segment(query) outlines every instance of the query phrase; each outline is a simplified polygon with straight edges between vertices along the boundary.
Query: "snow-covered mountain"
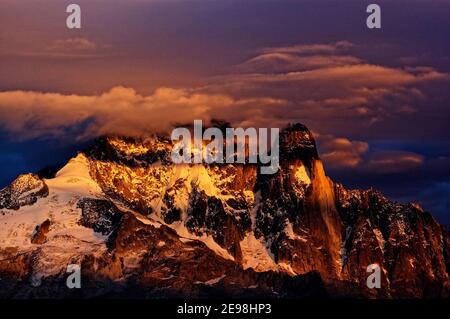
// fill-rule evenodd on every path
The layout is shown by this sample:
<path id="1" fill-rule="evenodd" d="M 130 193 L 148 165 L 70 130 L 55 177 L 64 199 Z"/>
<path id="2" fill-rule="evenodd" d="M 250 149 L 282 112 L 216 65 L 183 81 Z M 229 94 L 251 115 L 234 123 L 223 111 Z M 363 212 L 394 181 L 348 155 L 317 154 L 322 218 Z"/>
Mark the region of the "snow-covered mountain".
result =
<path id="1" fill-rule="evenodd" d="M 53 178 L 45 179 L 33 174 L 21 175 L 8 187 L 0 191 L 0 296 L 14 297 L 129 296 L 143 297 L 172 296 L 262 296 L 279 297 L 326 296 L 391 297 L 449 297 L 450 236 L 447 230 L 415 204 L 403 205 L 390 201 L 374 190 L 347 190 L 344 186 L 334 183 L 326 176 L 311 133 L 300 123 L 282 130 L 280 148 L 280 170 L 275 175 L 260 175 L 257 164 L 174 164 L 170 161 L 171 141 L 162 137 L 140 139 L 104 137 L 69 161 Z M 70 290 L 65 286 L 66 270 L 68 264 L 81 264 L 83 289 Z M 367 265 L 378 263 L 382 270 L 382 286 L 379 290 L 366 288 Z"/>

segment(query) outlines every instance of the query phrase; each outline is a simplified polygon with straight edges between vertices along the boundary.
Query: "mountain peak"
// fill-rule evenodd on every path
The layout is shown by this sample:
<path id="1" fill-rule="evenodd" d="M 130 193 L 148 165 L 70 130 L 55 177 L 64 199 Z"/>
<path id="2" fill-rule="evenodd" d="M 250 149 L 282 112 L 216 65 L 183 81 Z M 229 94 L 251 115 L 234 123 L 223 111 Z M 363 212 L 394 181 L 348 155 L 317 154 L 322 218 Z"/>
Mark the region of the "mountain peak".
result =
<path id="1" fill-rule="evenodd" d="M 280 133 L 280 157 L 283 159 L 303 159 L 304 161 L 309 163 L 313 160 L 319 158 L 314 137 L 310 130 L 304 125 L 299 123 L 295 123 L 297 124 L 290 125 L 283 129 Z"/>
<path id="2" fill-rule="evenodd" d="M 130 283 L 146 290 L 181 296 L 202 296 L 202 291 L 214 290 L 221 295 L 249 294 L 249 287 L 259 287 L 260 296 L 301 296 L 316 293 L 317 285 L 333 296 L 402 297 L 424 297 L 443 296 L 448 293 L 449 279 L 450 234 L 427 213 L 412 205 L 403 205 L 390 201 L 376 191 L 349 190 L 329 179 L 319 158 L 313 136 L 303 124 L 293 124 L 280 132 L 280 169 L 275 175 L 260 174 L 256 165 L 236 164 L 175 164 L 170 161 L 171 141 L 166 137 L 157 136 L 148 138 L 102 137 L 89 148 L 71 160 L 52 179 L 43 179 L 31 174 L 23 175 L 0 193 L 0 278 L 30 280 L 34 286 L 43 286 L 45 291 L 56 289 L 55 282 L 63 282 L 66 265 L 76 262 L 82 265 L 85 280 L 95 287 L 102 286 L 104 281 Z M 382 270 L 382 289 L 371 290 L 366 287 L 367 266 L 377 263 Z M 303 284 L 312 278 L 316 285 L 315 289 Z"/>

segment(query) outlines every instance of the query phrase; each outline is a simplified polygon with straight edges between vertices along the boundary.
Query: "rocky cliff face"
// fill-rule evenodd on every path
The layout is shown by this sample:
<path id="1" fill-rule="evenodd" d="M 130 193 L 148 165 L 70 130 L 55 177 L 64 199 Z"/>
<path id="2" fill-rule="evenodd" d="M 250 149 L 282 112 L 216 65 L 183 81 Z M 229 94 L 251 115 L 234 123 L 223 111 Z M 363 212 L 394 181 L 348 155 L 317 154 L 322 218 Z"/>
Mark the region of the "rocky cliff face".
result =
<path id="1" fill-rule="evenodd" d="M 343 245 L 343 278 L 363 281 L 366 275 L 364 269 L 368 262 L 377 263 L 382 266 L 383 274 L 382 279 L 383 285 L 392 296 L 404 296 L 435 297 L 444 294 L 448 297 L 449 251 L 449 234 L 445 227 L 439 225 L 433 217 L 415 204 L 403 205 L 389 201 L 381 194 L 374 190 L 362 191 L 358 190 L 348 191 L 340 185 L 336 185 L 336 203 L 346 230 Z"/>
<path id="2" fill-rule="evenodd" d="M 450 250 L 450 234 L 417 205 L 402 205 L 389 201 L 376 191 L 347 190 L 342 185 L 334 184 L 326 175 L 311 133 L 300 123 L 282 130 L 280 142 L 280 168 L 275 175 L 261 175 L 257 164 L 209 165 L 172 164 L 170 160 L 171 142 L 165 138 L 157 137 L 140 140 L 112 137 L 100 139 L 90 148 L 73 159 L 52 179 L 42 180 L 33 175 L 23 175 L 9 187 L 0 192 L 0 279 L 0 290 L 7 296 L 41 296 L 50 291 L 56 291 L 63 297 L 72 295 L 65 286 L 65 269 L 69 263 L 80 263 L 85 284 L 81 296 L 117 295 L 134 290 L 140 296 L 222 296 L 226 295 L 282 297 L 321 296 L 348 296 L 390 298 L 417 297 L 447 297 L 449 292 Z M 381 289 L 366 288 L 367 265 L 378 263 L 383 271 Z"/>
<path id="3" fill-rule="evenodd" d="M 34 204 L 38 198 L 48 196 L 48 188 L 45 183 L 37 175 L 31 174 L 25 174 L 19 176 L 12 184 L 0 191 L 0 209 L 18 210 L 20 207 Z"/>

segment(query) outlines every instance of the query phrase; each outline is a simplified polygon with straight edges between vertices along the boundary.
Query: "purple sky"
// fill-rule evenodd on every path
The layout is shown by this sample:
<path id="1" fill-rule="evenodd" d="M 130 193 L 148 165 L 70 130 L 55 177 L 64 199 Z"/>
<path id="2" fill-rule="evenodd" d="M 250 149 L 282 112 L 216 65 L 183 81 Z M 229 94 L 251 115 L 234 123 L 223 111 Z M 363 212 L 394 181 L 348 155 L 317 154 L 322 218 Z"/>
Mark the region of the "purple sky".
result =
<path id="1" fill-rule="evenodd" d="M 194 118 L 210 119 L 220 117 L 237 125 L 281 126 L 289 122 L 303 122 L 315 133 L 328 175 L 350 187 L 366 188 L 373 185 L 392 198 L 403 202 L 418 201 L 442 222 L 450 225 L 450 55 L 450 18 L 450 0 L 375 1 L 382 7 L 382 30 L 370 30 L 365 27 L 366 6 L 373 1 L 354 0 L 342 1 L 234 0 L 74 1 L 82 7 L 82 30 L 68 30 L 65 26 L 67 1 L 24 1 L 2 0 L 0 6 L 0 185 L 6 185 L 19 173 L 36 170 L 48 164 L 62 162 L 82 144 L 95 136 L 108 133 L 137 134 L 157 129 L 166 129 L 176 121 L 189 121 Z"/>

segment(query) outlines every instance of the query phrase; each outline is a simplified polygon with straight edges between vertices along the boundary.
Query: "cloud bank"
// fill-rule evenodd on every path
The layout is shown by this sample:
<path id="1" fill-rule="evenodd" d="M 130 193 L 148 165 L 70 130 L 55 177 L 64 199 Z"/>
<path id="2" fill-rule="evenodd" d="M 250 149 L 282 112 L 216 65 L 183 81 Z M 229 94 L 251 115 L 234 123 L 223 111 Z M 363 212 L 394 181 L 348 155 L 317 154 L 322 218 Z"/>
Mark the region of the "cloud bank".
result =
<path id="1" fill-rule="evenodd" d="M 151 95 L 146 96 L 138 94 L 134 89 L 118 86 L 100 95 L 89 96 L 23 91 L 0 92 L 0 127 L 14 137 L 22 140 L 37 138 L 62 138 L 73 137 L 74 133 L 78 139 L 87 139 L 102 135 L 115 134 L 134 136 L 138 136 L 167 130 L 179 123 L 191 123 L 195 119 L 203 119 L 208 122 L 214 115 L 226 114 L 228 110 L 243 108 L 248 104 L 253 104 L 266 106 L 275 105 L 283 102 L 268 98 L 236 99 L 226 95 L 194 93 L 180 89 L 160 88 Z"/>
<path id="2" fill-rule="evenodd" d="M 420 154 L 395 152 L 371 152 L 369 142 L 349 137 L 378 126 L 388 121 L 399 121 L 404 117 L 419 112 L 428 98 L 426 88 L 436 83 L 449 83 L 449 75 L 427 67 L 414 67 L 396 68 L 371 64 L 352 54 L 353 44 L 344 41 L 330 44 L 299 45 L 284 47 L 262 49 L 253 57 L 237 66 L 233 73 L 209 79 L 207 84 L 201 87 L 180 89 L 160 88 L 148 95 L 142 95 L 132 88 L 117 86 L 99 95 L 69 95 L 29 91 L 10 91 L 0 92 L 0 129 L 8 133 L 11 138 L 26 140 L 38 138 L 72 138 L 83 140 L 109 134 L 140 136 L 159 131 L 166 131 L 178 124 L 192 123 L 194 119 L 203 119 L 206 123 L 213 119 L 221 119 L 241 127 L 281 127 L 294 122 L 303 122 L 315 131 L 324 161 L 331 167 L 342 168 L 352 168 L 364 166 L 369 169 L 378 169 L 382 172 L 395 172 L 420 166 L 424 160 Z M 58 41 L 56 50 L 63 50 L 67 47 L 76 47 L 83 52 L 95 49 L 95 43 L 81 38 Z"/>

